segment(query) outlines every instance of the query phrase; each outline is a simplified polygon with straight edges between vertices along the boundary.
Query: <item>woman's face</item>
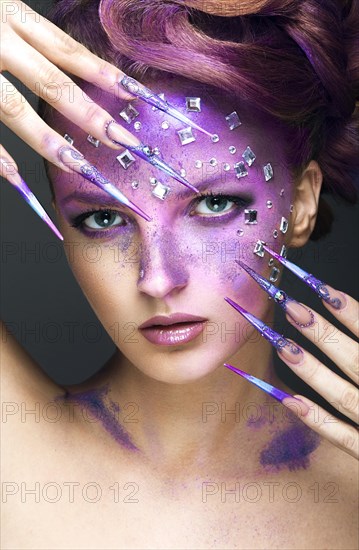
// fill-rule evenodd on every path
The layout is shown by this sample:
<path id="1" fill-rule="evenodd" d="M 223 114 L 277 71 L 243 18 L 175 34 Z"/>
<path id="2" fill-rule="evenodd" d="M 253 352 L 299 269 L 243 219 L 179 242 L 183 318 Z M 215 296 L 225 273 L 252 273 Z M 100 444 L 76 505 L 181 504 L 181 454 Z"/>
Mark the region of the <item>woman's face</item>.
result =
<path id="1" fill-rule="evenodd" d="M 274 266 L 268 266 L 268 254 L 263 259 L 253 252 L 257 240 L 266 241 L 279 252 L 291 235 L 291 206 L 294 188 L 284 152 L 284 137 L 272 122 L 242 110 L 236 101 L 208 92 L 204 86 L 175 78 L 145 83 L 197 123 L 221 138 L 215 143 L 206 135 L 194 130 L 195 141 L 182 145 L 178 133 L 185 125 L 139 100 L 132 102 L 139 114 L 129 125 L 118 114 L 128 105 L 112 96 L 86 89 L 88 94 L 111 113 L 114 118 L 152 147 L 158 147 L 167 163 L 184 174 L 187 180 L 200 189 L 201 197 L 139 158 L 125 170 L 116 158 L 120 153 L 103 146 L 95 148 L 77 127 L 56 114 L 54 126 L 63 135 L 67 133 L 74 139 L 74 145 L 132 201 L 151 217 L 149 223 L 113 200 L 103 191 L 80 176 L 65 173 L 52 167 L 51 172 L 61 230 L 69 263 L 81 287 L 104 327 L 117 346 L 136 367 L 151 378 L 170 383 L 183 383 L 196 380 L 212 372 L 224 362 L 253 350 L 250 345 L 259 340 L 241 317 L 224 299 L 227 295 L 264 321 L 272 305 L 265 294 L 234 260 L 239 258 L 268 278 Z M 142 331 L 139 326 L 156 315 L 168 316 L 174 313 L 190 314 L 206 321 L 180 332 L 158 329 Z M 186 97 L 201 97 L 201 112 L 186 111 Z M 241 156 L 249 145 L 256 157 L 251 167 Z M 163 190 L 152 178 L 171 188 L 164 201 L 154 194 Z M 229 122 L 225 117 L 236 110 L 242 124 L 230 130 L 230 121 L 235 125 L 235 115 Z M 233 165 L 241 162 L 249 175 L 238 178 Z M 245 209 L 256 210 L 256 223 L 246 223 Z M 266 182 L 263 169 L 269 162 L 273 168 L 273 177 Z M 282 217 L 290 222 L 285 234 L 280 229 Z"/>

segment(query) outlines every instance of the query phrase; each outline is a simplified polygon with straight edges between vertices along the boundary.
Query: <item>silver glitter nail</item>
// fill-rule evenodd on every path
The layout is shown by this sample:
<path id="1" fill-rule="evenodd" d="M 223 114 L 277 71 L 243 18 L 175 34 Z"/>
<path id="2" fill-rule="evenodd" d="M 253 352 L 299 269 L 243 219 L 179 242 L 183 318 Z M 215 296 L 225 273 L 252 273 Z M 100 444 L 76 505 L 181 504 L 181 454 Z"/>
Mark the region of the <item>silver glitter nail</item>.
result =
<path id="1" fill-rule="evenodd" d="M 233 130 L 237 128 L 241 125 L 241 122 L 238 115 L 236 111 L 234 111 L 225 117 L 226 120 L 228 124 L 230 130 Z"/>
<path id="2" fill-rule="evenodd" d="M 72 137 L 68 134 L 66 134 L 63 136 L 66 141 L 71 145 L 73 145 L 74 141 Z"/>
<path id="3" fill-rule="evenodd" d="M 130 103 L 126 108 L 122 110 L 119 114 L 129 125 L 139 114 L 139 113 Z"/>
<path id="4" fill-rule="evenodd" d="M 247 146 L 247 147 L 242 155 L 242 156 L 247 164 L 250 166 L 252 165 L 256 158 L 255 154 L 249 146 Z"/>
<path id="5" fill-rule="evenodd" d="M 237 162 L 234 166 L 235 173 L 237 178 L 241 178 L 247 176 L 248 174 L 245 164 L 243 161 Z"/>
<path id="6" fill-rule="evenodd" d="M 251 209 L 246 209 L 244 210 L 245 218 L 245 224 L 257 224 L 257 210 Z"/>
<path id="7" fill-rule="evenodd" d="M 268 181 L 272 179 L 274 174 L 272 165 L 269 163 L 263 167 L 263 169 L 265 180 L 266 181 Z"/>
<path id="8" fill-rule="evenodd" d="M 191 127 L 187 127 L 176 132 L 179 135 L 180 141 L 183 146 L 195 141 L 195 138 L 192 132 L 192 128 Z"/>
<path id="9" fill-rule="evenodd" d="M 189 112 L 201 112 L 201 98 L 197 97 L 186 97 L 186 110 Z"/>
<path id="10" fill-rule="evenodd" d="M 152 193 L 153 195 L 162 200 L 164 200 L 167 196 L 170 191 L 170 187 L 164 185 L 160 182 L 158 182 L 154 188 L 153 186 Z"/>
<path id="11" fill-rule="evenodd" d="M 270 281 L 273 282 L 277 281 L 278 277 L 280 273 L 280 270 L 276 267 L 272 267 L 269 278 Z"/>
<path id="12" fill-rule="evenodd" d="M 280 226 L 280 230 L 284 235 L 287 232 L 289 223 L 288 224 L 288 220 L 284 217 L 281 218 Z"/>
<path id="13" fill-rule="evenodd" d="M 237 150 L 235 146 L 229 146 L 229 151 L 231 154 L 235 154 Z"/>
<path id="14" fill-rule="evenodd" d="M 126 150 L 119 154 L 116 158 L 123 168 L 127 170 L 136 160 L 135 158 L 127 148 Z"/>
<path id="15" fill-rule="evenodd" d="M 91 135 L 88 135 L 87 137 L 87 141 L 93 145 L 94 147 L 98 148 L 100 145 L 100 140 L 97 139 Z"/>
<path id="16" fill-rule="evenodd" d="M 273 205 L 272 201 L 268 200 L 267 199 L 266 204 L 267 208 L 271 209 L 273 206 Z"/>
<path id="17" fill-rule="evenodd" d="M 264 253 L 265 251 L 263 247 L 263 246 L 265 243 L 264 241 L 258 240 L 255 245 L 253 252 L 260 257 L 264 257 Z"/>

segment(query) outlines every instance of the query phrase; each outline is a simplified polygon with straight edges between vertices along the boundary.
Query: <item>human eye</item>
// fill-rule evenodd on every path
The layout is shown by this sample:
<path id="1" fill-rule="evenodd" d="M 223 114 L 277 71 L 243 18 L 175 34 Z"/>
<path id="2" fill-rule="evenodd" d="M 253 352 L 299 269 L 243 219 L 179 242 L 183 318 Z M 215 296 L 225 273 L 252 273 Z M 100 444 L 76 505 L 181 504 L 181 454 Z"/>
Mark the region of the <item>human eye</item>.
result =
<path id="1" fill-rule="evenodd" d="M 75 217 L 72 221 L 71 226 L 77 228 L 83 232 L 92 236 L 98 236 L 99 233 L 104 233 L 111 228 L 126 225 L 126 221 L 120 213 L 114 210 L 106 209 L 101 209 L 97 210 L 93 210 L 85 212 Z"/>
<path id="2" fill-rule="evenodd" d="M 202 217 L 220 217 L 230 212 L 241 210 L 249 204 L 248 200 L 240 196 L 218 193 L 209 192 L 201 195 L 195 199 L 195 208 L 191 210 L 190 216 L 199 215 Z"/>

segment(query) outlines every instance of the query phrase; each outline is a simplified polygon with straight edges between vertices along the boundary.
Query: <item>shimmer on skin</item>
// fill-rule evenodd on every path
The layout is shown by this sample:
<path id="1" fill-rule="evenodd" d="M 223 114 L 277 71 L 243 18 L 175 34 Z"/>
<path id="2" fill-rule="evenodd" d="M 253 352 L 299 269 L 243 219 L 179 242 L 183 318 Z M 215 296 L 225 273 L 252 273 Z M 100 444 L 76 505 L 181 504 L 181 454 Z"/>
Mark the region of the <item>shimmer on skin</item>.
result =
<path id="1" fill-rule="evenodd" d="M 105 402 L 106 397 L 109 392 L 109 388 L 107 384 L 106 386 L 83 392 L 73 393 L 66 392 L 65 396 L 59 396 L 54 400 L 62 400 L 64 403 L 73 402 L 83 407 L 93 415 L 93 417 L 100 421 L 103 427 L 117 443 L 129 450 L 134 451 L 138 451 L 138 449 L 131 440 L 129 435 L 121 425 L 116 417 L 120 410 L 119 405 L 111 400 L 109 400 L 108 406 Z"/>

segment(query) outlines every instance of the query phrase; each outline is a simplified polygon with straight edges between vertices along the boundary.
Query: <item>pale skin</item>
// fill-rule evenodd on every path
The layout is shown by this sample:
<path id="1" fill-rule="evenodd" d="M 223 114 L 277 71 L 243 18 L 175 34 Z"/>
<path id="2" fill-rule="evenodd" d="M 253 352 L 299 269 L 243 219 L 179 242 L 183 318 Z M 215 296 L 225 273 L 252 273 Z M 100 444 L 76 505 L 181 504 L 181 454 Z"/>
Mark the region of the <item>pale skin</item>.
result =
<path id="1" fill-rule="evenodd" d="M 170 353 L 165 354 L 163 365 L 156 365 L 157 353 L 151 346 L 145 348 L 147 362 L 140 361 L 145 349 L 134 345 L 129 360 L 120 349 L 96 377 L 70 390 L 75 392 L 98 388 L 110 382 L 112 400 L 120 404 L 136 403 L 138 422 L 126 422 L 125 427 L 142 453 L 133 453 L 120 446 L 98 423 L 85 422 L 78 413 L 71 421 L 64 415 L 58 423 L 39 421 L 28 415 L 25 422 L 10 409 L 2 426 L 2 439 L 7 443 L 3 453 L 3 479 L 32 485 L 54 482 L 63 487 L 63 496 L 57 504 L 43 498 L 36 505 L 30 497 L 24 502 L 9 493 L 7 506 L 3 506 L 7 526 L 3 534 L 3 548 L 285 548 L 356 548 L 355 513 L 356 443 L 348 444 L 357 431 L 344 422 L 328 422 L 329 414 L 316 405 L 305 416 L 305 407 L 300 419 L 323 436 L 320 445 L 312 454 L 309 469 L 270 471 L 259 468 L 257 455 L 270 438 L 268 431 L 250 430 L 243 419 L 236 423 L 230 414 L 223 423 L 217 413 L 203 420 L 203 403 L 225 403 L 227 410 L 253 402 L 264 410 L 269 397 L 212 361 L 208 352 L 199 354 L 196 363 L 200 369 L 194 377 L 188 366 L 192 354 L 184 350 L 187 360 L 180 373 Z M 139 286 L 137 268 L 126 271 L 126 288 L 134 302 L 125 304 L 140 314 L 135 321 L 142 321 L 170 306 L 172 311 L 204 311 L 220 322 L 217 297 L 203 310 L 204 294 L 198 298 L 199 284 L 192 272 L 180 286 L 173 283 L 161 255 L 155 256 L 155 233 L 169 220 L 173 223 L 178 215 L 171 206 L 159 208 L 155 198 L 135 196 L 140 207 L 148 210 L 153 220 L 151 224 L 133 216 L 137 224 L 136 238 L 150 254 L 149 262 L 156 266 Z M 51 381 L 11 337 L 5 335 L 2 348 L 2 398 L 5 403 L 25 404 L 30 410 L 37 402 L 41 410 L 64 390 Z M 294 211 L 286 241 L 289 246 L 300 247 L 306 243 L 314 227 L 322 178 L 319 165 L 312 160 L 301 174 L 293 197 Z M 305 363 L 292 369 L 343 412 L 342 396 L 345 389 L 353 392 L 352 386 L 306 354 Z M 241 343 L 240 354 L 233 352 L 230 339 L 225 344 L 234 364 L 266 380 L 272 348 L 263 340 Z M 111 306 L 96 300 L 98 275 L 75 258 L 71 266 L 105 328 L 112 323 Z M 224 488 L 233 488 L 235 483 L 280 483 L 274 502 L 267 494 L 254 503 L 247 495 L 238 503 L 225 496 Z M 356 342 L 338 332 L 340 358 L 320 339 L 319 346 L 354 381 Z M 96 504 L 80 495 L 70 504 L 64 490 L 66 481 L 79 483 L 81 488 L 91 481 L 101 485 L 104 497 Z M 357 303 L 347 295 L 347 306 L 338 312 L 327 306 L 327 310 L 357 335 Z M 282 488 L 292 481 L 300 485 L 303 494 L 296 503 L 283 498 Z M 82 239 L 59 210 L 59 222 L 66 240 Z M 282 429 L 291 425 L 293 419 L 282 414 L 284 407 L 278 404 L 273 425 Z M 56 193 L 75 190 L 77 181 L 67 182 L 64 175 L 54 182 Z M 268 322 L 274 313 L 262 295 L 256 307 Z M 320 331 L 328 330 L 328 321 L 314 312 Z M 348 406 L 347 417 L 357 421 L 355 402 Z M 224 309 L 228 324 L 239 320 L 232 311 Z M 272 375 L 270 383 L 289 392 L 282 382 Z M 119 502 L 114 502 L 114 490 L 107 489 L 119 482 Z M 115 282 L 102 287 L 116 298 Z M 257 297 L 254 283 L 246 281 L 245 286 Z M 180 301 L 184 293 L 188 293 L 190 301 Z M 332 503 L 329 496 L 333 488 L 335 495 Z M 228 292 L 228 284 L 217 288 Z M 24 449 L 30 450 L 24 460 Z M 307 339 L 314 338 L 310 330 Z"/>

